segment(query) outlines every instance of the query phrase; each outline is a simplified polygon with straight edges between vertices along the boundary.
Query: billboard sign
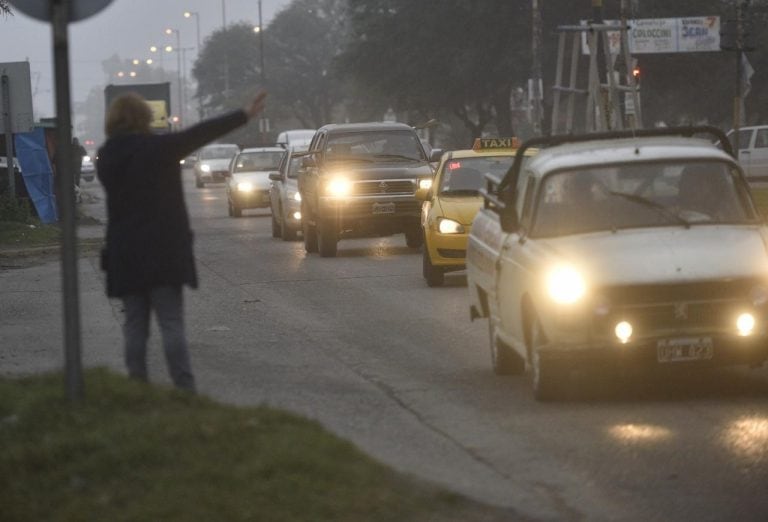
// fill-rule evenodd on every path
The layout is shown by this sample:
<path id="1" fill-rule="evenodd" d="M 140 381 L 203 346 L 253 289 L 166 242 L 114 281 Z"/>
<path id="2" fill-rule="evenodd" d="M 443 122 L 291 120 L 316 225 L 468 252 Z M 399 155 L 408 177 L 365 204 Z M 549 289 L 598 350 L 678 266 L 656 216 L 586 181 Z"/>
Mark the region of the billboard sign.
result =
<path id="1" fill-rule="evenodd" d="M 0 105 L 0 133 L 6 132 L 6 124 L 4 114 L 6 110 L 10 110 L 11 127 L 10 131 L 14 133 L 30 132 L 34 126 L 32 94 L 31 93 L 30 66 L 29 62 L 14 62 L 0 63 L 0 77 L 3 81 L 0 85 L 0 102 L 4 102 L 7 98 L 9 105 L 7 109 Z"/>
<path id="2" fill-rule="evenodd" d="M 628 34 L 629 50 L 631 54 L 707 52 L 720 51 L 720 16 L 703 16 L 699 17 L 648 19 L 636 19 L 627 21 L 629 28 Z M 620 32 L 608 32 L 608 37 L 611 54 L 618 54 L 620 50 Z M 586 31 L 582 36 L 582 53 L 589 54 Z M 605 20 L 605 24 L 617 26 L 621 23 L 617 20 Z M 582 21 L 582 25 L 587 25 L 587 21 Z"/>

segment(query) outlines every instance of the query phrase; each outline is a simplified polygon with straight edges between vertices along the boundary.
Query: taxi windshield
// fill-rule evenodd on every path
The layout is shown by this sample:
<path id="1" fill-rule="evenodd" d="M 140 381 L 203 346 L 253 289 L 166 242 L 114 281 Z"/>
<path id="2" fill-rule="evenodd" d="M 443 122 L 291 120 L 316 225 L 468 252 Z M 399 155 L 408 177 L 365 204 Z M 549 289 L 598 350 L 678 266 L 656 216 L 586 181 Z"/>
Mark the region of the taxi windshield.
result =
<path id="1" fill-rule="evenodd" d="M 542 180 L 532 222 L 531 236 L 548 237 L 599 231 L 662 226 L 687 226 L 705 224 L 728 224 L 753 223 L 758 217 L 745 188 L 727 163 L 713 161 L 712 162 L 641 163 L 559 171 L 547 176 Z"/>
<path id="2" fill-rule="evenodd" d="M 241 153 L 237 158 L 233 172 L 264 171 L 277 171 L 284 152 L 280 151 L 262 151 L 260 152 L 255 152 Z"/>
<path id="3" fill-rule="evenodd" d="M 387 131 L 369 131 L 334 135 L 329 138 L 326 151 L 326 159 L 331 160 L 341 160 L 358 159 L 364 161 L 422 161 L 426 160 L 422 146 L 416 133 L 404 130 L 389 130 Z"/>
<path id="4" fill-rule="evenodd" d="M 490 173 L 499 178 L 503 178 L 515 159 L 512 155 L 493 157 L 476 157 L 452 159 L 445 162 L 441 174 L 438 195 L 465 195 L 470 196 L 479 195 L 479 190 L 485 185 L 485 175 Z"/>

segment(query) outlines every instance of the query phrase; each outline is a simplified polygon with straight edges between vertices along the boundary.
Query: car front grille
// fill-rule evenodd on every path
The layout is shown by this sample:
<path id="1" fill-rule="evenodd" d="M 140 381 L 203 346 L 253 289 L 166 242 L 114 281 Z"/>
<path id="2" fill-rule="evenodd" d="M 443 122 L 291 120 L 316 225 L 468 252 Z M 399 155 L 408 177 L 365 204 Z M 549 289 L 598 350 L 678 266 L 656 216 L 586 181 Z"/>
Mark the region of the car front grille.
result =
<path id="1" fill-rule="evenodd" d="M 416 185 L 415 180 L 401 179 L 395 180 L 381 180 L 359 181 L 354 183 L 353 191 L 353 195 L 358 196 L 385 195 L 406 195 L 415 193 Z"/>
<path id="2" fill-rule="evenodd" d="M 718 330 L 733 330 L 737 316 L 745 311 L 755 312 L 755 308 L 750 300 L 750 290 L 759 283 L 755 280 L 733 280 L 729 281 L 678 284 L 668 285 L 643 285 L 611 288 L 604 291 L 608 313 L 603 315 L 598 314 L 594 315 L 594 329 L 597 334 L 611 335 L 614 327 L 618 321 L 629 321 L 639 336 L 651 336 L 661 332 L 677 331 L 681 332 L 701 329 Z M 765 311 L 760 311 L 758 315 L 765 316 Z"/>

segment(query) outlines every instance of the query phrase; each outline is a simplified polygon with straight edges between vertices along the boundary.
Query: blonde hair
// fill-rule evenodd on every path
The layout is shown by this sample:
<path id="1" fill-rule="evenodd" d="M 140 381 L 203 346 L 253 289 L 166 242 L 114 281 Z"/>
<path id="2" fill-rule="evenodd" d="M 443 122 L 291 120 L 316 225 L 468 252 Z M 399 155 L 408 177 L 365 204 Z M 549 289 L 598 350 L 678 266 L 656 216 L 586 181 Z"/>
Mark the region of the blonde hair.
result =
<path id="1" fill-rule="evenodd" d="M 107 137 L 112 137 L 120 134 L 143 133 L 150 133 L 150 127 L 153 117 L 151 109 L 143 97 L 136 93 L 131 92 L 119 96 L 113 100 L 109 107 L 105 121 L 105 130 Z"/>

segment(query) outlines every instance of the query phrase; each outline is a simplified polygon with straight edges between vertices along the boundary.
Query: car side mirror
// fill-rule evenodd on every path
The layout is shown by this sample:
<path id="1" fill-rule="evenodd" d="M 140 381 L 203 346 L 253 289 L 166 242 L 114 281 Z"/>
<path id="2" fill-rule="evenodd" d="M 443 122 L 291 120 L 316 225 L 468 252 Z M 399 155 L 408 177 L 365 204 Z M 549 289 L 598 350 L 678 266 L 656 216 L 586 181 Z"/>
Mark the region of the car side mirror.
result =
<path id="1" fill-rule="evenodd" d="M 270 172 L 268 175 L 269 180 L 279 182 L 277 181 L 282 181 L 282 177 L 280 173 L 281 172 Z"/>
<path id="2" fill-rule="evenodd" d="M 314 157 L 315 156 L 305 156 L 302 160 L 301 164 L 303 168 L 313 168 L 317 166 L 317 163 Z"/>
<path id="3" fill-rule="evenodd" d="M 439 149 L 432 149 L 429 156 L 429 161 L 432 162 L 436 162 L 440 161 L 441 158 L 443 153 L 443 150 L 438 148 Z"/>
<path id="4" fill-rule="evenodd" d="M 518 231 L 520 225 L 517 213 L 516 207 L 514 204 L 510 204 L 503 208 L 500 214 L 500 225 L 502 230 L 507 233 L 513 233 Z"/>

